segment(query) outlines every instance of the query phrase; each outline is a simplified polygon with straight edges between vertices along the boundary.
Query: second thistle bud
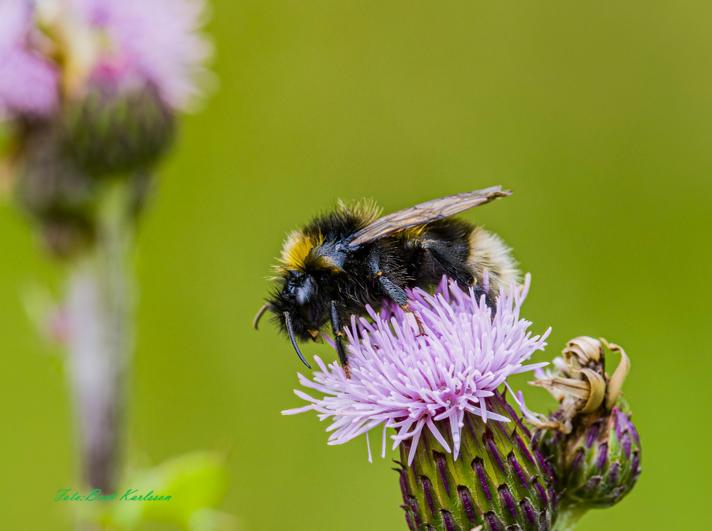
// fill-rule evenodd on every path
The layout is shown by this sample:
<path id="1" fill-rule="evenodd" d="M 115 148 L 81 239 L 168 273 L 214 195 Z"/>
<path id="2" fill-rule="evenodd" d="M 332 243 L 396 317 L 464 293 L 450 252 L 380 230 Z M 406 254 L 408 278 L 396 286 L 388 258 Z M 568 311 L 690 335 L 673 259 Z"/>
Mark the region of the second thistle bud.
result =
<path id="1" fill-rule="evenodd" d="M 556 371 L 536 381 L 535 385 L 548 389 L 560 402 L 560 408 L 545 421 L 535 435 L 535 444 L 550 461 L 557 472 L 557 491 L 563 493 L 562 504 L 575 507 L 580 512 L 590 508 L 608 507 L 616 503 L 632 490 L 640 473 L 641 446 L 639 437 L 626 403 L 621 396 L 621 387 L 630 367 L 629 358 L 619 346 L 589 337 L 578 337 L 569 342 L 563 352 L 563 356 L 555 361 Z M 610 377 L 605 371 L 605 351 L 620 353 L 621 362 Z"/>
<path id="2" fill-rule="evenodd" d="M 566 496 L 571 502 L 591 507 L 607 507 L 613 505 L 629 493 L 636 481 L 640 472 L 640 440 L 629 414 L 624 410 L 625 406 L 614 407 L 608 416 L 595 420 L 577 436 L 568 441 L 565 459 L 569 461 L 566 480 L 567 489 Z"/>

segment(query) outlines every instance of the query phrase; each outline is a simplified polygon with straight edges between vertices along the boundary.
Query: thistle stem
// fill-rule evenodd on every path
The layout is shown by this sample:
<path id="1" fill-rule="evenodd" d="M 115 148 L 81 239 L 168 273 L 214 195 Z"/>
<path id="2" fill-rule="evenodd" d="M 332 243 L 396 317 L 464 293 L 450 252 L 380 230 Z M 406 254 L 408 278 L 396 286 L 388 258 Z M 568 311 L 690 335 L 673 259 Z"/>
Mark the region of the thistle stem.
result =
<path id="1" fill-rule="evenodd" d="M 98 230 L 94 249 L 74 262 L 69 273 L 66 303 L 70 326 L 69 343 L 69 381 L 73 395 L 77 436 L 79 447 L 82 479 L 88 487 L 114 492 L 120 467 L 126 378 L 130 363 L 133 339 L 132 320 L 132 290 L 129 261 L 132 235 L 132 227 L 127 215 L 127 196 L 125 187 L 117 185 L 108 191 L 100 206 Z"/>
<path id="2" fill-rule="evenodd" d="M 573 530 L 581 517 L 587 512 L 587 508 L 583 508 L 577 505 L 564 502 L 559 508 L 555 522 L 552 528 L 552 531 L 569 531 Z"/>

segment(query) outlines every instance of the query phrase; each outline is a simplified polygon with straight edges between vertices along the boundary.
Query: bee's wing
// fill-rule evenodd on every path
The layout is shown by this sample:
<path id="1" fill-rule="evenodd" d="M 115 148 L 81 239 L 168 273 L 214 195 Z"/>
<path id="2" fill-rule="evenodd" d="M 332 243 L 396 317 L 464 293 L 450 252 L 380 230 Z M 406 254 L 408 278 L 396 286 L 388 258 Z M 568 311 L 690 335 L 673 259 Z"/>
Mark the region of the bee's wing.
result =
<path id="1" fill-rule="evenodd" d="M 382 217 L 355 233 L 350 246 L 356 246 L 379 239 L 404 229 L 425 224 L 452 216 L 458 213 L 489 202 L 497 198 L 511 195 L 511 191 L 503 190 L 501 186 L 494 186 L 485 189 L 457 194 L 424 202 L 411 207 Z"/>

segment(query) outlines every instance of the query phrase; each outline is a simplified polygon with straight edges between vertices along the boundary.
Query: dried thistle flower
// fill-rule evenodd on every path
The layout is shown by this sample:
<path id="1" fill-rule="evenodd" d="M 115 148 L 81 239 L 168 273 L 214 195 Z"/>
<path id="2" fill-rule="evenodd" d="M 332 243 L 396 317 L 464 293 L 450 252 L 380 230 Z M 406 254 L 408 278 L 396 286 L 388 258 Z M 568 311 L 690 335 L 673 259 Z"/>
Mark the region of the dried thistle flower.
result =
<path id="1" fill-rule="evenodd" d="M 571 340 L 555 363 L 556 370 L 547 373 L 539 372 L 539 379 L 532 384 L 548 389 L 561 405 L 548 419 L 534 420 L 539 426 L 534 443 L 550 461 L 557 472 L 557 491 L 562 492 L 562 505 L 579 515 L 589 508 L 612 506 L 632 490 L 640 473 L 641 445 L 627 405 L 621 395 L 622 385 L 630 369 L 630 361 L 624 350 L 617 345 L 589 337 L 578 337 Z M 620 354 L 620 362 L 610 377 L 605 370 L 606 355 L 609 351 Z"/>

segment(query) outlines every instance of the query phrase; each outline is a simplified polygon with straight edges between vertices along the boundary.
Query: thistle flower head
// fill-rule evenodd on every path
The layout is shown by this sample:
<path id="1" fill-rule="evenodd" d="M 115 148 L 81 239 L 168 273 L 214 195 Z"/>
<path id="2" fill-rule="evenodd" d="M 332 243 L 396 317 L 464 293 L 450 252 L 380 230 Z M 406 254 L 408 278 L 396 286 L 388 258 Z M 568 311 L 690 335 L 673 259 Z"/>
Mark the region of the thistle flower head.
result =
<path id="1" fill-rule="evenodd" d="M 0 0 L 0 115 L 22 125 L 14 130 L 12 171 L 16 178 L 19 201 L 26 211 L 40 223 L 46 240 L 55 253 L 64 256 L 73 256 L 94 239 L 97 206 L 108 188 L 97 182 L 104 177 L 118 177 L 128 184 L 132 202 L 130 215 L 137 214 L 147 191 L 151 170 L 171 145 L 174 138 L 177 111 L 186 110 L 200 92 L 201 80 L 205 78 L 204 62 L 210 53 L 210 46 L 199 32 L 206 0 Z"/>
<path id="2" fill-rule="evenodd" d="M 530 279 L 528 275 L 523 286 L 500 292 L 495 311 L 488 307 L 483 297 L 478 299 L 473 289 L 464 291 L 454 282 L 444 278 L 433 295 L 416 288 L 409 293 L 411 310 L 422 320 L 425 334 L 421 334 L 411 314 L 389 306 L 377 313 L 369 307 L 370 320 L 353 317 L 347 335 L 351 377 L 336 363 L 327 364 L 315 356 L 319 368 L 310 379 L 300 374 L 299 383 L 323 396 L 315 397 L 300 390 L 294 392 L 310 404 L 301 408 L 285 411 L 285 415 L 315 410 L 322 420 L 331 419 L 329 445 L 342 444 L 377 427 L 382 427 L 384 456 L 387 428 L 394 428 L 393 448 L 406 441 L 409 447 L 408 462 L 412 462 L 420 439 L 426 430 L 456 459 L 460 450 L 465 414 L 473 414 L 484 421 L 509 422 L 508 417 L 496 412 L 487 403 L 511 375 L 532 370 L 545 364 L 525 364 L 534 352 L 543 349 L 548 332 L 534 336 L 529 330 L 530 322 L 520 318 L 520 310 L 527 293 Z M 440 430 L 448 425 L 447 439 Z"/>
<path id="3" fill-rule="evenodd" d="M 53 64 L 32 48 L 30 41 L 32 18 L 32 6 L 28 1 L 18 0 L 0 0 L 0 118 L 19 115 L 34 116 L 48 115 L 57 105 L 58 70 Z"/>

